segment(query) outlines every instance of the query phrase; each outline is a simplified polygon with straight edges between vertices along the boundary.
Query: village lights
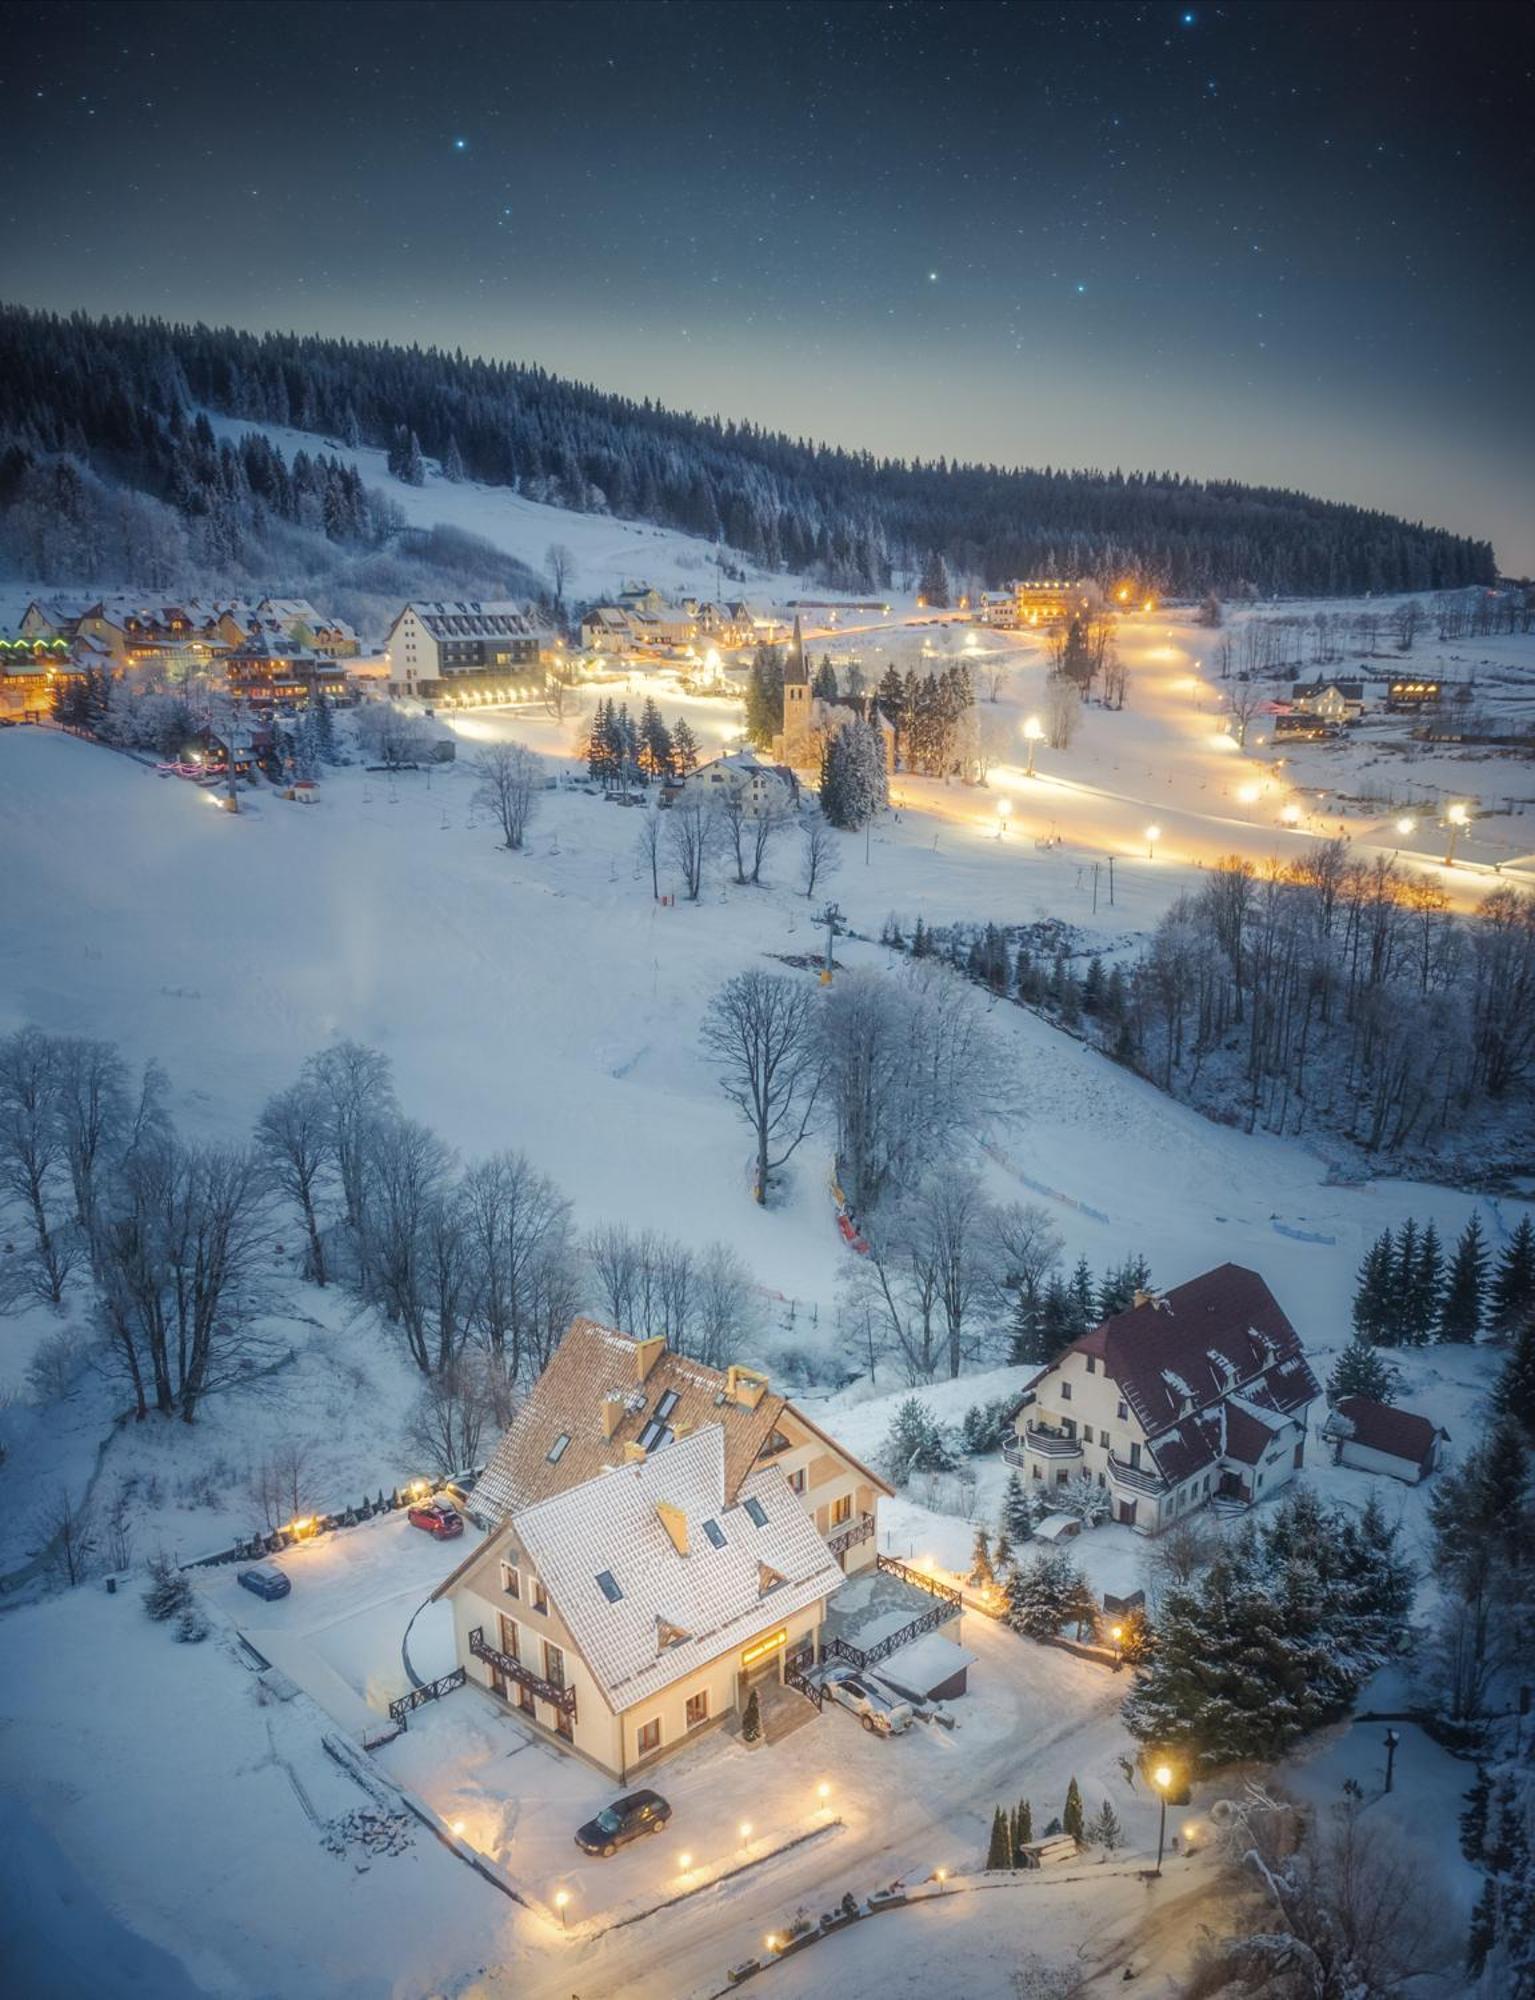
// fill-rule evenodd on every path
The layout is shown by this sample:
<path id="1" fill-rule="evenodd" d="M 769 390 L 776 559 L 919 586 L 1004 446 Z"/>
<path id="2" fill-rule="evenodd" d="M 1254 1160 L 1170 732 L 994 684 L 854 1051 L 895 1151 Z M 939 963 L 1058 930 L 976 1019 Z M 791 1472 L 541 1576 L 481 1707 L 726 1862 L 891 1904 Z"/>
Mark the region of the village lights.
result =
<path id="1" fill-rule="evenodd" d="M 738 1829 L 740 1840 L 743 1847 L 747 1846 L 752 1833 L 752 1823 L 748 1821 L 742 1821 Z"/>
<path id="2" fill-rule="evenodd" d="M 939 1886 L 940 1892 L 943 1892 L 948 1878 L 948 1870 L 941 1866 L 934 1870 L 934 1878 Z"/>
<path id="3" fill-rule="evenodd" d="M 1280 819 L 1285 825 L 1293 827 L 1298 824 L 1302 817 L 1302 809 L 1295 801 L 1289 801 L 1281 808 Z"/>
<path id="4" fill-rule="evenodd" d="M 567 1908 L 569 1900 L 569 1893 L 563 1889 L 556 1892 L 554 1899 L 556 1907 L 560 1912 L 562 1927 L 568 1931 L 568 1921 Z"/>
<path id="5" fill-rule="evenodd" d="M 1453 866 L 1457 839 L 1470 823 L 1469 807 L 1462 803 L 1455 803 L 1448 808 L 1445 816 L 1447 831 L 1446 867 Z"/>
<path id="6" fill-rule="evenodd" d="M 765 1949 L 769 1952 L 774 1953 L 778 1952 L 780 1945 L 780 1939 L 776 1933 L 769 1933 L 765 1939 Z"/>
<path id="7" fill-rule="evenodd" d="M 1151 1774 L 1152 1780 L 1158 1791 L 1160 1799 L 1160 1814 L 1158 1848 L 1155 1875 L 1161 1876 L 1166 1827 L 1167 1795 L 1173 1781 L 1173 1773 L 1171 1767 L 1164 1763 L 1155 1767 Z"/>
<path id="8" fill-rule="evenodd" d="M 1162 830 L 1159 825 L 1151 824 L 1145 830 L 1148 847 L 1148 860 L 1154 860 L 1155 843 L 1160 839 Z"/>
<path id="9" fill-rule="evenodd" d="M 1257 802 L 1261 795 L 1261 786 L 1256 783 L 1247 783 L 1239 787 L 1237 795 L 1240 802 L 1244 804 L 1252 804 Z"/>
<path id="10" fill-rule="evenodd" d="M 1125 1630 L 1121 1624 L 1115 1624 L 1111 1629 L 1110 1635 L 1115 1647 L 1115 1670 L 1119 1670 L 1122 1664 L 1122 1643 Z"/>
<path id="11" fill-rule="evenodd" d="M 999 840 L 1006 834 L 1008 818 L 1012 810 L 1012 802 L 1010 798 L 1004 797 L 998 800 L 996 804 L 996 812 L 998 820 L 998 836 Z"/>
<path id="12" fill-rule="evenodd" d="M 1395 824 L 1397 833 L 1405 837 L 1410 835 L 1416 830 L 1417 822 L 1414 817 L 1408 815 L 1398 818 Z"/>
<path id="13" fill-rule="evenodd" d="M 1043 738 L 1045 731 L 1038 715 L 1030 715 L 1023 723 L 1022 730 L 1028 746 L 1026 777 L 1032 778 L 1035 774 L 1035 752 L 1037 743 Z"/>
<path id="14" fill-rule="evenodd" d="M 822 1812 L 829 1812 L 829 1800 L 831 1789 L 830 1784 L 824 1781 L 816 1787 L 816 1794 Z"/>

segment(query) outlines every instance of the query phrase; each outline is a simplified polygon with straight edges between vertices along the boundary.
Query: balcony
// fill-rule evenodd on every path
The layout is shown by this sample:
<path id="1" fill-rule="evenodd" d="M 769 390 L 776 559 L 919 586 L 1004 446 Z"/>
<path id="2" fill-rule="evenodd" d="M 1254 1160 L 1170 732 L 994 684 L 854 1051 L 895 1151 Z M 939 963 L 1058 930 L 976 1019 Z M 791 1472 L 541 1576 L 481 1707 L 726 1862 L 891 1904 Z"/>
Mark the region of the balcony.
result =
<path id="1" fill-rule="evenodd" d="M 1001 1451 L 1005 1463 L 1017 1467 L 1027 1466 L 1031 1457 L 1063 1461 L 1082 1458 L 1082 1439 L 1056 1427 L 1039 1424 L 1028 1424 L 1022 1440 L 1005 1440 Z"/>
<path id="2" fill-rule="evenodd" d="M 469 1648 L 472 1655 L 485 1661 L 507 1679 L 526 1687 L 539 1699 L 573 1717 L 576 1704 L 576 1689 L 560 1686 L 534 1673 L 520 1661 L 490 1645 L 485 1639 L 481 1628 L 473 1628 L 469 1635 Z"/>
<path id="3" fill-rule="evenodd" d="M 833 1556 L 840 1558 L 850 1550 L 871 1538 L 875 1534 L 876 1523 L 874 1514 L 863 1513 L 853 1517 L 850 1521 L 832 1530 L 826 1538 L 828 1548 Z"/>
<path id="4" fill-rule="evenodd" d="M 1166 1481 L 1153 1471 L 1133 1465 L 1111 1452 L 1108 1459 L 1109 1477 L 1115 1484 L 1135 1493 L 1150 1496 L 1160 1496 L 1168 1490 Z"/>

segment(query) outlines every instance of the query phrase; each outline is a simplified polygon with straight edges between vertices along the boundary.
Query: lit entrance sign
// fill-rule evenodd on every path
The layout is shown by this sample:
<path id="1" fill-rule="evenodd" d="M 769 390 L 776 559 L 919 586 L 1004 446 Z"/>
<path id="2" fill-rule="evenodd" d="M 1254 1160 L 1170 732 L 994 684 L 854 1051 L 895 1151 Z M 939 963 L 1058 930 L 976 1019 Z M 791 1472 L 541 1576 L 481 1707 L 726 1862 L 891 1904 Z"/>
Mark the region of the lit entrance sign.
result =
<path id="1" fill-rule="evenodd" d="M 763 1658 L 785 1646 L 787 1641 L 787 1628 L 779 1628 L 777 1631 L 758 1640 L 744 1650 L 741 1656 L 741 1665 L 743 1669 L 748 1669 Z"/>

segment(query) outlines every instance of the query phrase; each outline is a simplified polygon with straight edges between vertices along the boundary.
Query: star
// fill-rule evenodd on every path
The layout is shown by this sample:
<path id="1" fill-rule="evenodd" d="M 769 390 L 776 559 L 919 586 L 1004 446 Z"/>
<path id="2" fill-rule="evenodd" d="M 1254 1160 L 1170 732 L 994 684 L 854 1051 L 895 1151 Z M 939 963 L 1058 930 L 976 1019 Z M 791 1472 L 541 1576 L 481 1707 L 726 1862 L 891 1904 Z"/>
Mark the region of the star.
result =
<path id="1" fill-rule="evenodd" d="M 452 149 L 456 152 L 462 153 L 467 151 L 469 143 L 466 137 L 455 137 L 452 143 Z"/>
<path id="2" fill-rule="evenodd" d="M 929 282 L 935 283 L 938 282 L 939 274 L 935 271 L 930 271 L 928 275 Z"/>

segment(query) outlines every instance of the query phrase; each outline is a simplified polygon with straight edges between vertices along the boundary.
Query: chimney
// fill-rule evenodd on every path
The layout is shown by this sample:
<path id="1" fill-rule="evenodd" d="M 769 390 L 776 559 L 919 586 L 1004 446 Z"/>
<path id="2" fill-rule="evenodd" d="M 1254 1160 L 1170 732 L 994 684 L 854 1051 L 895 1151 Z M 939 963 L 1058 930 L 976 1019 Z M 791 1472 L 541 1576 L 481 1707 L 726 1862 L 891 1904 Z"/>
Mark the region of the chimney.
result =
<path id="1" fill-rule="evenodd" d="M 623 1395 L 615 1392 L 608 1395 L 604 1400 L 602 1407 L 602 1422 L 604 1438 L 609 1439 L 613 1437 L 625 1413 L 626 1403 Z"/>
<path id="2" fill-rule="evenodd" d="M 1155 1307 L 1158 1303 L 1158 1295 L 1154 1290 L 1137 1288 L 1133 1295 L 1133 1308 L 1139 1308 L 1149 1306 Z"/>
<path id="3" fill-rule="evenodd" d="M 769 1378 L 764 1372 L 732 1364 L 727 1368 L 725 1396 L 728 1401 L 748 1410 L 755 1410 L 768 1390 Z"/>
<path id="4" fill-rule="evenodd" d="M 653 1336 L 636 1342 L 634 1350 L 636 1383 L 643 1384 L 666 1349 L 665 1336 Z"/>
<path id="5" fill-rule="evenodd" d="M 656 1505 L 656 1514 L 678 1554 L 685 1557 L 689 1554 L 689 1542 L 687 1522 L 684 1512 L 672 1503 L 660 1500 Z"/>
<path id="6" fill-rule="evenodd" d="M 645 1448 L 636 1442 L 628 1441 L 622 1447 L 622 1454 L 623 1462 L 627 1464 L 641 1464 L 646 1461 L 647 1455 Z"/>

